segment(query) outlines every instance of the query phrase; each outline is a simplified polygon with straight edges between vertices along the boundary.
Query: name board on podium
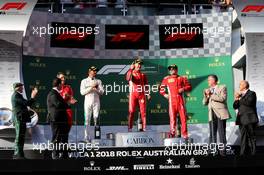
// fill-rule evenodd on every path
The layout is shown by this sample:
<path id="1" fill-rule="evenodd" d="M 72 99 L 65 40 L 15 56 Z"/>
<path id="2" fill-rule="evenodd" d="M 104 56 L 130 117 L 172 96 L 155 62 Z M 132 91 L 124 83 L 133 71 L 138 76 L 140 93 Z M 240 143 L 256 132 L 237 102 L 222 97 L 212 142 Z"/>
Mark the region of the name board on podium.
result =
<path id="1" fill-rule="evenodd" d="M 154 132 L 130 132 L 126 133 L 117 133 L 116 136 L 115 145 L 118 147 L 144 147 L 159 146 L 163 146 L 163 141 L 162 136 L 160 133 Z"/>

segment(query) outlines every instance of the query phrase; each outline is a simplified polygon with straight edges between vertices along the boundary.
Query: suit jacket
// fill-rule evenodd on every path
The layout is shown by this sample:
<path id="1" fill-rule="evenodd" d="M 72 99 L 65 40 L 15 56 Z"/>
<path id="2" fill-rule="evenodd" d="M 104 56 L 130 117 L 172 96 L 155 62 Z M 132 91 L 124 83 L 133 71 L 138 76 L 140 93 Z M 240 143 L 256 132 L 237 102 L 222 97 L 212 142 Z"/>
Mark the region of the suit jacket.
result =
<path id="1" fill-rule="evenodd" d="M 47 115 L 48 122 L 67 122 L 67 114 L 66 109 L 70 108 L 68 104 L 66 103 L 62 97 L 56 90 L 52 89 L 49 93 L 47 97 L 47 103 L 48 113 L 48 117 Z"/>
<path id="2" fill-rule="evenodd" d="M 257 110 L 256 105 L 257 99 L 256 94 L 254 91 L 248 90 L 244 96 L 242 96 L 240 100 L 238 100 L 234 101 L 233 106 L 234 109 L 238 109 L 238 112 L 236 120 L 236 124 L 238 125 L 257 124 L 259 121 L 257 114 Z"/>
<path id="3" fill-rule="evenodd" d="M 228 119 L 232 117 L 231 116 L 228 110 L 227 103 L 227 90 L 226 86 L 221 85 L 217 85 L 215 88 L 214 92 L 209 99 L 204 94 L 203 99 L 203 104 L 208 106 L 208 120 L 211 121 L 212 119 L 213 111 L 216 115 L 216 116 L 222 120 Z"/>
<path id="4" fill-rule="evenodd" d="M 11 99 L 12 107 L 12 112 L 13 118 L 15 118 L 19 121 L 25 122 L 29 122 L 31 121 L 30 116 L 28 109 L 28 106 L 31 107 L 35 100 L 34 99 L 30 99 L 28 100 L 24 99 L 22 95 L 19 93 L 15 91 L 12 95 Z"/>

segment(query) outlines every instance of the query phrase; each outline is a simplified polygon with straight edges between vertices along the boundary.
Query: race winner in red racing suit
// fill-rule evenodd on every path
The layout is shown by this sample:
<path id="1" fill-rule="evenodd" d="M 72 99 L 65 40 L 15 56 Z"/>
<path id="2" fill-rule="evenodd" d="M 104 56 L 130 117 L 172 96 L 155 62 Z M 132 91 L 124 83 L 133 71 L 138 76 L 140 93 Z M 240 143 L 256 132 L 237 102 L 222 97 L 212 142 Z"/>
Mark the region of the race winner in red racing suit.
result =
<path id="1" fill-rule="evenodd" d="M 128 131 L 131 132 L 132 130 L 134 117 L 137 105 L 138 107 L 139 105 L 141 119 L 142 121 L 142 127 L 143 131 L 146 131 L 146 95 L 149 101 L 151 97 L 149 93 L 149 88 L 148 90 L 147 84 L 148 84 L 146 75 L 140 71 L 143 62 L 138 56 L 132 64 L 126 75 L 126 80 L 129 81 L 129 106 L 128 127 Z"/>
<path id="2" fill-rule="evenodd" d="M 70 85 L 67 85 L 65 82 L 65 77 L 64 73 L 60 72 L 57 74 L 57 78 L 61 79 L 62 84 L 62 88 L 61 89 L 60 94 L 63 98 L 65 101 L 66 102 L 70 105 L 74 104 L 78 101 L 75 99 L 74 99 L 73 95 L 73 91 Z M 73 112 L 71 108 L 70 108 L 66 110 L 67 114 L 69 130 L 69 132 L 71 128 L 73 123 Z"/>
<path id="3" fill-rule="evenodd" d="M 178 69 L 177 65 L 173 64 L 168 67 L 169 71 L 170 71 L 170 75 L 165 77 L 162 82 L 160 88 L 160 94 L 164 96 L 167 100 L 168 98 L 169 106 L 170 127 L 170 135 L 171 137 L 175 137 L 176 125 L 176 118 L 178 113 L 179 113 L 181 124 L 181 134 L 184 139 L 188 139 L 187 122 L 187 118 L 185 104 L 183 93 L 187 91 L 191 91 L 192 88 L 186 77 L 180 76 L 178 74 Z M 165 91 L 166 87 L 168 91 L 168 95 Z"/>

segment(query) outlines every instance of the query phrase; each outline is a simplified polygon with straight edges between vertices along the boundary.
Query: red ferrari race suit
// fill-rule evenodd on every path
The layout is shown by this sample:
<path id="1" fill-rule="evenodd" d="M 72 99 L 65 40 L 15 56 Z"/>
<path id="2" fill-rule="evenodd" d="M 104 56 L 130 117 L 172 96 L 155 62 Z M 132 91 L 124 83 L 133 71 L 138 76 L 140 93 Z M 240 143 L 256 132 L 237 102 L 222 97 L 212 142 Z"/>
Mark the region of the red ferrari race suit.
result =
<path id="1" fill-rule="evenodd" d="M 128 126 L 128 130 L 131 130 L 133 126 L 134 116 L 134 115 L 136 111 L 136 107 L 139 106 L 142 123 L 142 128 L 144 132 L 146 129 L 146 96 L 148 91 L 147 82 L 148 84 L 147 79 L 145 74 L 135 70 L 129 69 L 126 76 L 126 80 L 129 81 L 129 91 L 130 89 L 129 98 L 129 107 Z"/>
<path id="2" fill-rule="evenodd" d="M 181 124 L 181 133 L 183 137 L 184 138 L 188 138 L 187 123 L 187 118 L 185 104 L 183 93 L 179 93 L 179 89 L 183 88 L 185 92 L 186 91 L 191 91 L 192 88 L 190 83 L 188 82 L 187 78 L 181 76 L 175 75 L 169 75 L 171 76 L 167 76 L 164 78 L 160 87 L 160 94 L 164 96 L 166 93 L 165 91 L 167 87 L 168 93 L 169 110 L 170 124 L 170 133 L 172 137 L 175 137 L 176 125 L 176 118 L 178 113 L 179 113 Z"/>
<path id="3" fill-rule="evenodd" d="M 70 85 L 62 85 L 62 90 L 61 88 L 60 94 L 63 98 L 66 101 L 64 102 L 68 102 L 73 96 L 73 91 Z M 72 108 L 71 110 L 70 108 L 66 110 L 67 114 L 69 128 L 71 128 L 73 121 L 73 113 Z"/>

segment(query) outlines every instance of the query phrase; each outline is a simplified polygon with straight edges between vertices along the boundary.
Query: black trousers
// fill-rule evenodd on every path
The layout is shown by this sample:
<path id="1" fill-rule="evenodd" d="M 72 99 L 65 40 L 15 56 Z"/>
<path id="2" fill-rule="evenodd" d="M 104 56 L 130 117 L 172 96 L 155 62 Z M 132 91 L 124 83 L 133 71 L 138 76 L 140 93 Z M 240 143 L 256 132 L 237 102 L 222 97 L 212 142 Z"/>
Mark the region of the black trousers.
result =
<path id="1" fill-rule="evenodd" d="M 24 157 L 24 151 L 23 151 L 25 139 L 26 129 L 26 122 L 21 121 L 16 119 L 15 122 L 16 137 L 15 140 L 15 149 L 14 154 L 15 156 Z"/>
<path id="2" fill-rule="evenodd" d="M 219 134 L 219 143 L 222 143 L 226 145 L 227 141 L 226 140 L 226 120 L 222 120 L 218 118 L 214 112 L 212 110 L 212 119 L 209 123 L 210 133 L 209 139 L 209 143 L 217 143 L 217 130 Z"/>
<path id="3" fill-rule="evenodd" d="M 68 147 L 68 143 L 69 127 L 67 121 L 65 122 L 50 122 L 52 133 L 52 141 L 54 148 L 52 152 L 52 157 L 53 159 L 68 158 L 68 150 L 67 152 Z M 61 152 L 61 156 L 60 154 Z"/>
<path id="4" fill-rule="evenodd" d="M 250 124 L 246 125 L 240 125 L 239 127 L 241 135 L 240 153 L 240 155 L 244 155 L 248 153 L 248 151 L 251 155 L 255 155 L 256 151 L 256 140 L 255 129 L 256 125 L 254 124 Z"/>

